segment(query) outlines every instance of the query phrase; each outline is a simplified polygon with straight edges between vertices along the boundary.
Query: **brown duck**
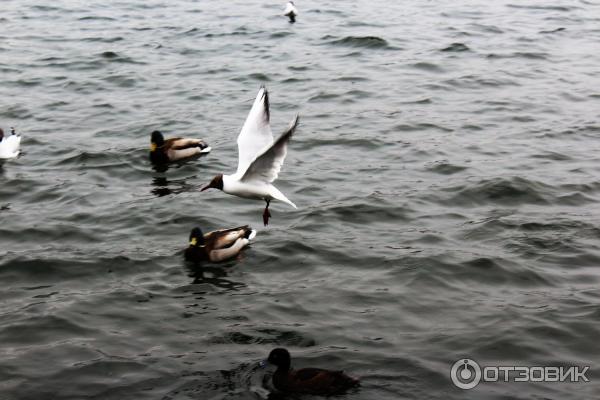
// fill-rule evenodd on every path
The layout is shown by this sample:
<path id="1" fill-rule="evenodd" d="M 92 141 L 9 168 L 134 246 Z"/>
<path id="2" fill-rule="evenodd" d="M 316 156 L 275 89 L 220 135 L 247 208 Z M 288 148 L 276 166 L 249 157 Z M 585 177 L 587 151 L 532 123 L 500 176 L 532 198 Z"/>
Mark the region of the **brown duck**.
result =
<path id="1" fill-rule="evenodd" d="M 190 158 L 200 154 L 210 153 L 211 147 L 207 143 L 200 139 L 180 138 L 175 138 L 165 139 L 160 131 L 153 131 L 151 135 L 150 158 L 151 162 L 155 164 L 165 164 Z"/>
<path id="2" fill-rule="evenodd" d="M 329 396 L 330 395 L 341 394 L 352 388 L 360 385 L 359 380 L 343 373 L 343 371 L 333 371 L 316 368 L 305 368 L 294 371 L 291 367 L 291 358 L 289 352 L 283 348 L 275 348 L 269 355 L 267 362 L 278 367 L 272 378 L 274 387 L 281 392 L 294 393 L 298 393 Z"/>
<path id="3" fill-rule="evenodd" d="M 246 225 L 240 227 L 214 231 L 204 234 L 200 228 L 196 227 L 191 231 L 189 239 L 189 246 L 185 251 L 185 259 L 192 262 L 219 262 L 229 259 L 238 255 L 243 248 L 247 246 L 252 239 L 256 236 L 256 232 Z"/>

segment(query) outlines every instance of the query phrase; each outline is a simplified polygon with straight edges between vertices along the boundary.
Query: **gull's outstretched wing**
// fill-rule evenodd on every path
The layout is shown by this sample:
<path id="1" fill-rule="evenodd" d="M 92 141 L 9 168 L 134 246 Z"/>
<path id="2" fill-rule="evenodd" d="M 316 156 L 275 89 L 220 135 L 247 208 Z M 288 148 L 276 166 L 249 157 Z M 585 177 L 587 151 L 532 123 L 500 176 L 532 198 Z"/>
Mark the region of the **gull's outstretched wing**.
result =
<path id="1" fill-rule="evenodd" d="M 278 140 L 268 147 L 252 161 L 241 179 L 243 181 L 259 181 L 271 183 L 276 180 L 280 171 L 287 153 L 287 145 L 298 124 L 299 117 L 297 114 L 290 124 L 289 128 L 280 136 Z"/>
<path id="2" fill-rule="evenodd" d="M 263 85 L 260 89 L 251 109 L 243 126 L 237 140 L 238 146 L 238 165 L 237 174 L 241 176 L 246 172 L 250 164 L 257 156 L 259 152 L 273 143 L 273 136 L 270 126 L 269 97 L 266 89 Z"/>

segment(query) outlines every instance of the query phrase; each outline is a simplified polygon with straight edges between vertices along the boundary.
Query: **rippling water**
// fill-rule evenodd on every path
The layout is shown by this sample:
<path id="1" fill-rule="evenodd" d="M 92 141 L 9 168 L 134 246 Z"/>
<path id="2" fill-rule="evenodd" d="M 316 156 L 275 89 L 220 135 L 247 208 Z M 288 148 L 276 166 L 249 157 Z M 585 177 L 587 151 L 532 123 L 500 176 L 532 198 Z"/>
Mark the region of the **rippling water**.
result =
<path id="1" fill-rule="evenodd" d="M 578 399 L 595 397 L 600 390 L 600 244 L 600 4 L 596 1 L 296 1 L 301 13 L 293 26 L 282 16 L 283 2 L 239 1 L 77 1 L 3 0 L 0 9 L 0 127 L 15 126 L 23 135 L 23 156 L 0 167 L 0 388 L 1 399 L 257 399 L 269 393 L 268 373 L 255 365 L 277 345 L 291 349 L 297 364 L 343 369 L 362 378 L 362 389 L 346 394 L 345 399 Z M 275 203 L 271 227 L 260 227 L 262 205 L 214 192 L 196 191 L 217 172 L 233 172 L 237 157 L 236 137 L 261 82 L 271 89 L 273 131 L 281 132 L 297 109 L 302 117 L 278 185 L 299 207 L 298 211 Z M 463 356 L 491 365 L 590 365 L 589 383 L 485 383 L 468 392 L 452 386 L 449 367 Z M 201 268 L 185 265 L 181 252 L 190 229 L 197 224 L 206 230 L 249 223 L 260 229 L 256 243 L 234 262 Z M 146 160 L 150 131 L 204 137 L 214 148 L 209 156 L 158 173 Z"/>

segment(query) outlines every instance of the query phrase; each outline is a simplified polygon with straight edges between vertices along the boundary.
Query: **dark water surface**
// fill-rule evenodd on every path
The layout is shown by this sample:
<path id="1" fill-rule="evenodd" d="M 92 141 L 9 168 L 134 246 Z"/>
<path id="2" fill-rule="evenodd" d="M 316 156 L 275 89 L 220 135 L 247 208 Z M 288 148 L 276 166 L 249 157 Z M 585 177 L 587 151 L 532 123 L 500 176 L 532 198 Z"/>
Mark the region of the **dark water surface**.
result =
<path id="1" fill-rule="evenodd" d="M 268 373 L 255 365 L 277 345 L 290 348 L 298 366 L 324 366 L 362 377 L 363 387 L 342 399 L 591 399 L 600 393 L 600 3 L 596 1 L 296 1 L 302 15 L 293 26 L 281 15 L 285 2 L 237 1 L 79 1 L 3 0 L 0 4 L 0 127 L 14 126 L 24 135 L 22 157 L 0 168 L 0 399 L 265 399 Z M 261 83 L 271 90 L 273 132 L 281 132 L 297 109 L 303 118 L 277 185 L 300 209 L 274 203 L 272 226 L 260 227 L 263 204 L 196 189 L 218 172 L 233 172 L 237 162 L 236 137 Z M 449 376 L 452 363 L 467 356 L 485 365 L 590 365 L 589 383 L 483 383 L 469 392 L 453 387 Z M 255 244 L 237 260 L 219 266 L 189 267 L 181 259 L 189 231 L 196 224 L 207 230 L 249 223 L 260 229 Z M 149 134 L 153 130 L 205 138 L 214 147 L 210 156 L 158 173 L 147 162 Z"/>

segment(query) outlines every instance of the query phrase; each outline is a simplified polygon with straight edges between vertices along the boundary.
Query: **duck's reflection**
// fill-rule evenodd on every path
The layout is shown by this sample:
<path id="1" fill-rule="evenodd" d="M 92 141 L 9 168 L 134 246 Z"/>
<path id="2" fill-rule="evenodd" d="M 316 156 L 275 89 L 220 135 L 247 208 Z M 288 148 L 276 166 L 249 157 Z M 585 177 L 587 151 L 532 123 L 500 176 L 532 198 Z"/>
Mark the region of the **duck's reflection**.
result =
<path id="1" fill-rule="evenodd" d="M 152 194 L 158 197 L 169 195 L 173 192 L 172 191 L 169 187 L 168 188 L 169 182 L 165 177 L 154 177 L 151 185 L 155 187 L 151 190 Z"/>
<path id="2" fill-rule="evenodd" d="M 196 161 L 207 155 L 205 154 L 197 154 L 184 159 L 186 160 L 177 161 L 169 163 L 152 163 L 152 167 L 154 171 L 159 173 L 163 173 L 167 172 L 171 168 L 175 168 L 175 169 L 183 167 L 191 162 Z"/>
<path id="3" fill-rule="evenodd" d="M 153 187 L 151 191 L 152 194 L 158 197 L 166 196 L 172 194 L 178 194 L 195 189 L 195 186 L 187 184 L 185 179 L 175 180 L 169 180 L 165 177 L 159 176 L 155 176 L 152 180 L 152 185 Z"/>
<path id="4" fill-rule="evenodd" d="M 216 287 L 224 289 L 228 291 L 236 291 L 247 286 L 243 283 L 233 281 L 225 278 L 229 275 L 226 270 L 227 266 L 223 267 L 219 267 L 209 266 L 187 262 L 186 264 L 189 274 L 187 275 L 193 278 L 192 284 L 202 284 L 204 283 L 212 285 Z"/>
<path id="5" fill-rule="evenodd" d="M 169 170 L 169 165 L 167 164 L 153 164 L 152 167 L 156 173 L 163 173 Z"/>

